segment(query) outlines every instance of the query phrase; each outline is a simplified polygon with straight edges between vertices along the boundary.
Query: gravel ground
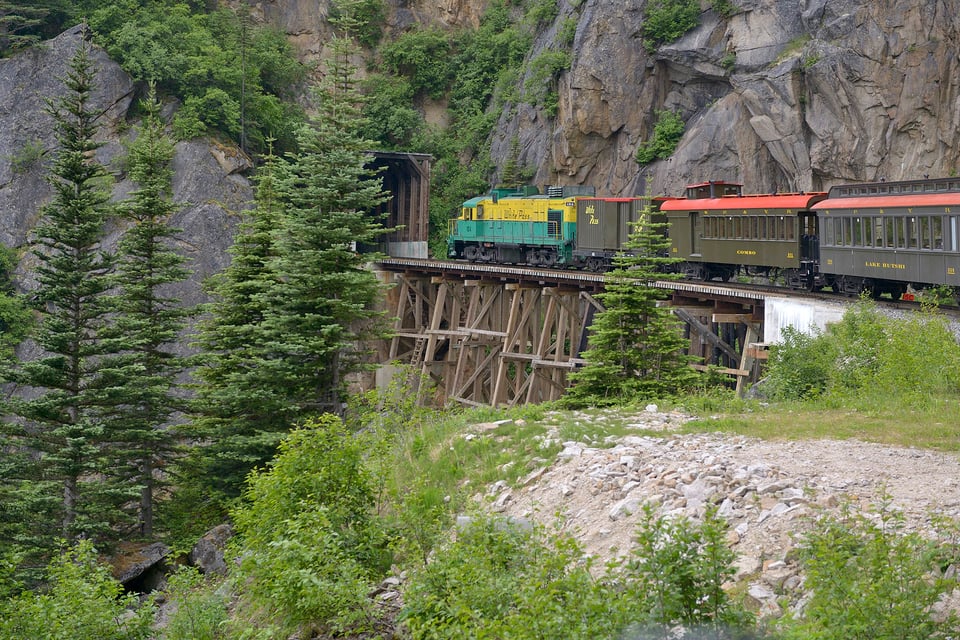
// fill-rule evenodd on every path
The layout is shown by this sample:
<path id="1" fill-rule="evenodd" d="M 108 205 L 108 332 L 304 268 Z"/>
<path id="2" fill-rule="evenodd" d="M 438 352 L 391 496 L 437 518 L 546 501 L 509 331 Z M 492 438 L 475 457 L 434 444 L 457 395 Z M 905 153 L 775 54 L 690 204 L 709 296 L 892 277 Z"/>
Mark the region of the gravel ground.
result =
<path id="1" fill-rule="evenodd" d="M 603 560 L 629 551 L 642 506 L 652 502 L 661 513 L 701 518 L 707 503 L 715 503 L 730 525 L 729 542 L 738 555 L 738 579 L 747 581 L 760 615 L 782 615 L 779 604 L 785 594 L 798 602 L 802 597 L 802 575 L 790 551 L 797 545 L 798 536 L 820 512 L 836 510 L 846 502 L 869 509 L 888 496 L 891 508 L 903 512 L 907 530 L 930 534 L 934 514 L 960 521 L 960 459 L 957 455 L 850 440 L 770 441 L 720 434 L 678 434 L 675 429 L 689 418 L 681 414 L 658 412 L 652 409 L 625 418 L 639 432 L 599 447 L 593 443 L 565 442 L 563 452 L 512 488 L 498 482 L 480 498 L 505 515 L 553 524 L 561 513 L 565 529 L 581 540 L 586 552 Z M 491 425 L 477 425 L 476 433 L 491 433 Z M 582 420 L 597 420 L 583 414 Z"/>

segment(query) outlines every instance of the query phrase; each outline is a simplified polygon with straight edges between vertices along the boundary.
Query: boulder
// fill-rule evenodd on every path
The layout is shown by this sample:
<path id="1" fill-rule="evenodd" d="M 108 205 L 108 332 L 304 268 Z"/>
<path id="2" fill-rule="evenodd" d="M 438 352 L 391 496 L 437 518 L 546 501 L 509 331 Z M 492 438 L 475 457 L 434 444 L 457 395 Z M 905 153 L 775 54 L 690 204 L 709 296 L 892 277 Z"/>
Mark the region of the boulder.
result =
<path id="1" fill-rule="evenodd" d="M 213 528 L 198 540 L 188 555 L 188 562 L 199 569 L 204 574 L 225 575 L 228 569 L 224 556 L 224 551 L 229 540 L 234 533 L 229 524 L 222 524 Z"/>

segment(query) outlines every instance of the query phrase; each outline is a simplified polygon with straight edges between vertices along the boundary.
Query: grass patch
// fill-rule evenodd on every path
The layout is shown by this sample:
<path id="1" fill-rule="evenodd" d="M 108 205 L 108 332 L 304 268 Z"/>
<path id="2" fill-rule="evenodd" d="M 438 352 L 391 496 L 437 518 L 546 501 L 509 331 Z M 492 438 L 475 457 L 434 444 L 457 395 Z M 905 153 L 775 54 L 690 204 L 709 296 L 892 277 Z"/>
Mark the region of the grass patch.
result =
<path id="1" fill-rule="evenodd" d="M 814 406 L 804 403 L 778 403 L 765 406 L 758 403 L 748 411 L 733 413 L 722 412 L 704 416 L 685 424 L 683 431 L 688 433 L 721 432 L 773 440 L 834 439 L 856 439 L 890 445 L 909 446 L 946 451 L 960 451 L 960 433 L 956 425 L 960 424 L 960 401 L 955 397 L 927 398 L 922 405 L 914 403 L 907 397 L 876 402 L 872 407 L 863 401 L 858 401 L 858 406 Z"/>
<path id="2" fill-rule="evenodd" d="M 542 407 L 531 407 L 511 409 L 478 408 L 458 413 L 444 414 L 419 426 L 416 434 L 408 434 L 397 461 L 394 483 L 399 487 L 409 486 L 416 478 L 450 497 L 450 506 L 455 510 L 460 509 L 471 494 L 501 479 L 513 485 L 519 478 L 556 457 L 561 445 L 556 439 L 547 437 L 549 420 Z"/>

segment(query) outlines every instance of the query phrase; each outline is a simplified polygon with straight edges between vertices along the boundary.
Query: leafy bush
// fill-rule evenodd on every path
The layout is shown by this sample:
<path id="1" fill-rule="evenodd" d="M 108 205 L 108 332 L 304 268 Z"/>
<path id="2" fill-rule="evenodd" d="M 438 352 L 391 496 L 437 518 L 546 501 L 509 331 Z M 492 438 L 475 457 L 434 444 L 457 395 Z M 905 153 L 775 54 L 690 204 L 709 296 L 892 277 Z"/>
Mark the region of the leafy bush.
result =
<path id="1" fill-rule="evenodd" d="M 711 0 L 711 7 L 715 13 L 722 18 L 730 18 L 738 9 L 738 7 L 728 0 Z"/>
<path id="2" fill-rule="evenodd" d="M 847 311 L 841 321 L 822 332 L 806 335 L 794 329 L 785 329 L 782 343 L 772 348 L 765 384 L 772 397 L 784 399 L 802 399 L 828 396 L 832 398 L 858 400 L 873 406 L 883 406 L 891 402 L 899 404 L 922 404 L 941 394 L 952 395 L 960 391 L 960 347 L 943 317 L 933 313 L 922 313 L 900 321 L 884 316 L 870 303 L 864 302 Z"/>
<path id="3" fill-rule="evenodd" d="M 685 125 L 679 114 L 668 110 L 659 110 L 657 121 L 654 126 L 654 133 L 652 139 L 641 144 L 636 153 L 635 159 L 640 164 L 648 164 L 657 159 L 666 159 L 674 152 L 685 131 Z"/>
<path id="4" fill-rule="evenodd" d="M 956 580 L 945 580 L 938 571 L 938 561 L 943 551 L 936 543 L 904 530 L 904 519 L 901 513 L 890 509 L 887 499 L 883 499 L 873 513 L 854 512 L 848 504 L 839 517 L 824 517 L 804 539 L 800 547 L 800 557 L 806 576 L 806 586 L 813 592 L 800 620 L 784 619 L 787 639 L 840 638 L 852 640 L 872 640 L 883 637 L 905 640 L 955 637 L 960 628 L 954 614 L 939 622 L 931 616 L 931 606 L 957 586 Z"/>
<path id="5" fill-rule="evenodd" d="M 385 541 L 372 512 L 374 498 L 368 474 L 363 465 L 364 443 L 349 434 L 339 418 L 327 414 L 292 431 L 280 444 L 279 451 L 269 468 L 252 472 L 244 495 L 245 503 L 233 512 L 238 538 L 235 551 L 240 563 L 236 584 L 245 601 L 275 623 L 287 626 L 317 624 L 334 631 L 361 630 L 370 624 L 368 593 L 371 579 L 381 575 L 390 561 L 384 554 Z"/>
<path id="6" fill-rule="evenodd" d="M 679 622 L 688 627 L 710 628 L 719 637 L 753 627 L 753 619 L 745 610 L 734 605 L 721 586 L 732 577 L 734 553 L 726 546 L 724 524 L 709 510 L 703 524 L 697 525 L 688 520 L 657 517 L 648 508 L 638 531 L 638 546 L 629 562 L 611 563 L 597 579 L 591 573 L 591 561 L 571 537 L 520 522 L 479 516 L 460 529 L 454 541 L 434 552 L 430 563 L 410 578 L 402 619 L 412 638 L 577 638 L 666 637 L 667 630 Z"/>
<path id="7" fill-rule="evenodd" d="M 292 100 L 297 85 L 304 78 L 304 68 L 295 60 L 291 44 L 276 30 L 252 27 L 247 19 L 223 8 L 208 12 L 193 9 L 187 4 L 152 1 L 138 2 L 116 0 L 91 7 L 87 15 L 97 41 L 136 81 L 154 81 L 159 90 L 176 96 L 184 103 L 186 113 L 181 114 L 176 131 L 187 137 L 216 129 L 256 150 L 264 150 L 269 136 L 283 149 L 293 148 L 293 130 L 303 116 Z"/>
<path id="8" fill-rule="evenodd" d="M 553 21 L 559 13 L 559 9 L 557 0 L 533 0 L 526 13 L 525 20 L 530 27 L 534 29 L 543 24 L 547 24 Z"/>
<path id="9" fill-rule="evenodd" d="M 699 21 L 700 6 L 698 0 L 651 0 L 646 6 L 644 13 L 643 33 L 644 45 L 648 52 L 652 53 L 662 44 L 673 42 L 698 25 Z"/>
<path id="10" fill-rule="evenodd" d="M 577 18 L 572 16 L 564 19 L 558 28 L 557 37 L 557 42 L 562 46 L 570 46 L 574 43 L 578 22 Z"/>
<path id="11" fill-rule="evenodd" d="M 572 59 L 571 54 L 566 51 L 545 50 L 530 62 L 529 69 L 529 75 L 525 82 L 525 98 L 533 104 L 541 104 L 548 116 L 556 116 L 557 103 L 556 82 L 561 73 L 569 69 Z"/>
<path id="12" fill-rule="evenodd" d="M 877 356 L 876 384 L 871 386 L 874 392 L 885 396 L 899 395 L 914 405 L 927 402 L 934 396 L 941 394 L 954 395 L 960 390 L 960 346 L 945 317 L 934 314 L 915 315 L 905 320 L 890 322 Z"/>
<path id="13" fill-rule="evenodd" d="M 28 638 L 43 638 L 47 640 L 144 640 L 150 636 L 154 610 L 151 600 L 139 605 L 136 594 L 124 594 L 122 585 L 112 577 L 109 567 L 99 563 L 96 551 L 89 541 L 83 541 L 67 550 L 49 566 L 49 592 L 27 592 L 0 603 L 0 640 L 22 640 Z"/>
<path id="14" fill-rule="evenodd" d="M 214 589 L 214 583 L 207 583 L 198 570 L 192 567 L 182 566 L 168 577 L 165 592 L 167 599 L 176 605 L 163 628 L 162 640 L 219 640 L 225 637 L 223 633 L 225 624 L 228 619 L 228 612 L 226 595 Z"/>
<path id="15" fill-rule="evenodd" d="M 588 563 L 582 563 L 581 551 L 572 539 L 562 536 L 547 537 L 543 530 L 501 519 L 478 516 L 459 530 L 455 541 L 436 551 L 431 562 L 411 577 L 405 596 L 405 607 L 400 616 L 412 639 L 508 638 L 612 638 L 631 621 L 632 609 L 608 584 L 591 578 Z"/>
<path id="16" fill-rule="evenodd" d="M 435 99 L 441 98 L 449 87 L 452 70 L 450 60 L 450 43 L 445 32 L 436 28 L 430 28 L 407 32 L 394 41 L 383 46 L 380 51 L 386 67 L 394 73 L 407 77 L 415 93 L 421 93 Z"/>
<path id="17" fill-rule="evenodd" d="M 830 340 L 818 332 L 810 335 L 792 327 L 784 327 L 782 334 L 782 342 L 771 347 L 769 363 L 763 383 L 764 392 L 771 397 L 781 399 L 795 399 L 816 398 L 826 391 L 836 363 L 836 350 Z"/>
<path id="18" fill-rule="evenodd" d="M 648 612 L 648 619 L 664 631 L 677 625 L 718 630 L 750 628 L 754 622 L 748 611 L 734 603 L 723 587 L 735 574 L 734 562 L 737 555 L 726 545 L 727 524 L 716 515 L 716 507 L 712 505 L 706 509 L 702 522 L 696 523 L 684 517 L 675 518 L 655 515 L 653 507 L 645 506 L 638 526 L 637 543 L 624 573 L 628 578 L 630 596 L 639 607 Z"/>
<path id="19" fill-rule="evenodd" d="M 42 161 L 46 153 L 45 149 L 42 142 L 38 140 L 27 141 L 16 153 L 9 157 L 11 165 L 11 170 L 16 174 L 21 174 L 25 173 Z"/>
<path id="20" fill-rule="evenodd" d="M 409 149 L 415 136 L 422 131 L 425 123 L 420 113 L 412 107 L 414 92 L 408 78 L 373 74 L 363 82 L 363 92 L 367 97 L 363 107 L 365 123 L 362 133 L 363 137 L 378 142 L 385 149 Z"/>

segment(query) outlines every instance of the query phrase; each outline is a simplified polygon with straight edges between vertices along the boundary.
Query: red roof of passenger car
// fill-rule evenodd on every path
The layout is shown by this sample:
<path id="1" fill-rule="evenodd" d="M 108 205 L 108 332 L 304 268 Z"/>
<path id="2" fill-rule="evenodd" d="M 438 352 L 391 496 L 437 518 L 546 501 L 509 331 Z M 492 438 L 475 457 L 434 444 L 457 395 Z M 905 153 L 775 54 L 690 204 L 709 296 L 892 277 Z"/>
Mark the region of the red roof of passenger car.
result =
<path id="1" fill-rule="evenodd" d="M 844 197 L 829 199 L 814 206 L 814 210 L 849 209 L 870 209 L 896 207 L 900 208 L 911 207 L 940 206 L 960 206 L 960 192 L 945 192 L 941 193 L 884 195 L 880 196 L 866 196 Z"/>
<path id="2" fill-rule="evenodd" d="M 736 196 L 727 196 L 719 198 L 691 199 L 681 198 L 664 202 L 660 211 L 684 211 L 723 210 L 728 211 L 770 209 L 783 209 L 804 210 L 809 209 L 816 203 L 826 198 L 826 192 L 812 192 L 808 193 L 762 194 Z"/>

